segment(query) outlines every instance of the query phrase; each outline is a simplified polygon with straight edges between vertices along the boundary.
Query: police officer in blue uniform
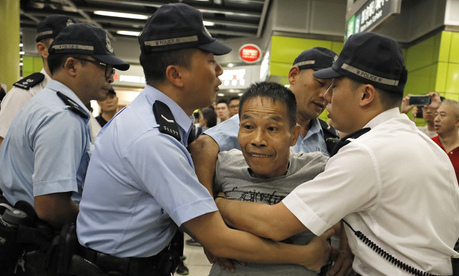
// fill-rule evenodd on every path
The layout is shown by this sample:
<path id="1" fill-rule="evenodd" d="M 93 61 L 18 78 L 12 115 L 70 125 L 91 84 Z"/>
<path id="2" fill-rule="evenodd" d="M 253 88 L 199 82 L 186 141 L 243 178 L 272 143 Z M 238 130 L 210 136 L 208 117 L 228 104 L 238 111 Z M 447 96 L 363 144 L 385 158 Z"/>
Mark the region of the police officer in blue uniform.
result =
<path id="1" fill-rule="evenodd" d="M 90 144 L 90 134 L 88 126 L 89 112 L 85 106 L 91 100 L 102 100 L 111 86 L 115 68 L 126 71 L 130 66 L 114 55 L 109 38 L 103 29 L 87 24 L 75 23 L 63 29 L 50 46 L 48 60 L 50 72 L 53 77 L 45 89 L 36 94 L 24 107 L 15 118 L 0 149 L 0 188 L 3 192 L 3 199 L 13 206 L 23 202 L 33 207 L 40 222 L 54 229 L 60 229 L 64 224 L 75 222 L 79 209 L 78 204 L 89 159 Z"/>
<path id="2" fill-rule="evenodd" d="M 39 218 L 56 227 L 75 220 L 78 210 L 77 202 L 80 195 L 89 157 L 90 142 L 88 125 L 89 113 L 85 106 L 91 99 L 100 100 L 104 98 L 113 80 L 114 68 L 125 70 L 129 68 L 128 64 L 115 56 L 106 32 L 102 29 L 86 24 L 75 23 L 64 29 L 51 45 L 48 60 L 50 71 L 54 79 L 49 82 L 48 86 L 29 101 L 15 119 L 5 139 L 0 151 L 0 187 L 9 203 L 13 205 L 22 200 L 33 206 Z M 71 200 L 72 194 L 76 202 Z"/>
<path id="3" fill-rule="evenodd" d="M 0 114 L 0 146 L 10 126 L 14 118 L 25 104 L 36 94 L 47 86 L 51 79 L 48 64 L 48 50 L 55 37 L 66 27 L 77 22 L 73 19 L 65 15 L 55 14 L 47 17 L 37 25 L 36 45 L 38 53 L 42 56 L 43 62 L 43 69 L 39 72 L 34 73 L 14 83 L 13 87 L 7 94 L 1 103 Z"/>
<path id="4" fill-rule="evenodd" d="M 145 88 L 132 103 L 119 112 L 101 131 L 95 143 L 95 149 L 89 165 L 77 222 L 77 236 L 82 247 L 81 254 L 89 261 L 100 267 L 104 272 L 119 275 L 170 275 L 174 270 L 178 260 L 168 263 L 169 257 L 179 257 L 168 250 L 173 237 L 179 226 L 198 240 L 213 255 L 255 262 L 294 263 L 319 269 L 328 257 L 329 249 L 324 237 L 318 238 L 309 247 L 288 245 L 265 240 L 248 233 L 228 228 L 220 216 L 213 198 L 197 179 L 191 157 L 187 149 L 187 142 L 193 123 L 193 110 L 210 105 L 214 100 L 221 82 L 218 77 L 223 71 L 214 56 L 228 53 L 231 49 L 213 38 L 203 25 L 202 13 L 183 3 L 164 5 L 159 8 L 147 22 L 139 39 L 141 49 L 140 62 L 144 70 L 147 84 Z"/>

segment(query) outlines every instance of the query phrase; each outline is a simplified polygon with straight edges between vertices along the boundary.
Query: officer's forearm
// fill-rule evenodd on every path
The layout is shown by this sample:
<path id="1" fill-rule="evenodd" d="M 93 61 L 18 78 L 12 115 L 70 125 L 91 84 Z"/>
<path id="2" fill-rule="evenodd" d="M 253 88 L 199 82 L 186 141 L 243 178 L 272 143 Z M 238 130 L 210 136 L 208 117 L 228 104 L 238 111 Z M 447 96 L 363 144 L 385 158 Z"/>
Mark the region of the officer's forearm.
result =
<path id="1" fill-rule="evenodd" d="M 231 229 L 226 226 L 218 212 L 213 212 L 201 216 L 184 223 L 184 228 L 190 233 L 197 238 L 200 243 L 216 257 L 222 257 L 234 259 L 241 261 L 260 263 L 271 263 L 278 264 L 285 263 L 302 265 L 310 269 L 317 270 L 327 261 L 330 248 L 326 240 L 333 232 L 328 232 L 321 237 L 315 239 L 305 246 L 293 245 L 276 242 L 258 237 L 250 233 L 234 229 Z"/>
<path id="2" fill-rule="evenodd" d="M 217 197 L 216 202 L 222 216 L 227 224 L 235 228 L 249 232 L 261 237 L 267 238 L 278 241 L 281 241 L 291 236 L 307 230 L 307 228 L 281 203 L 274 205 L 268 205 L 260 203 L 248 202 L 218 198 Z"/>
<path id="3" fill-rule="evenodd" d="M 189 147 L 195 168 L 196 173 L 200 182 L 207 188 L 211 195 L 213 195 L 212 186 L 215 173 L 217 156 L 219 151 L 219 146 L 210 136 L 203 134 L 198 139 L 191 143 Z"/>
<path id="4" fill-rule="evenodd" d="M 73 202 L 71 198 L 71 193 L 57 193 L 53 194 L 38 196 L 37 195 L 34 199 L 35 208 L 37 215 L 41 220 L 45 221 L 54 227 L 59 228 L 68 223 L 75 222 L 79 211 L 78 205 Z"/>

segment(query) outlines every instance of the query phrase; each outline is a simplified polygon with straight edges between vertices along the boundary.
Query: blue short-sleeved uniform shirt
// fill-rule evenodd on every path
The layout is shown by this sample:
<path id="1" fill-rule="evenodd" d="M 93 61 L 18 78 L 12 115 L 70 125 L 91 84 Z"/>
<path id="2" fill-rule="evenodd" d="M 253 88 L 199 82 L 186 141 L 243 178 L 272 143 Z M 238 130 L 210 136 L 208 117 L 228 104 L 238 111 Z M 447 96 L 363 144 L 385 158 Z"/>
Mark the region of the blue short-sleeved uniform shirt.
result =
<path id="1" fill-rule="evenodd" d="M 235 148 L 240 149 L 238 140 L 239 122 L 239 115 L 234 115 L 233 117 L 203 132 L 213 138 L 219 146 L 220 151 L 228 151 Z M 322 153 L 326 156 L 329 156 L 326 145 L 323 131 L 320 124 L 319 119 L 312 120 L 312 124 L 305 138 L 300 135 L 295 146 L 290 147 L 296 152 L 316 152 L 318 151 Z"/>
<path id="2" fill-rule="evenodd" d="M 34 206 L 34 197 L 54 193 L 73 192 L 72 198 L 78 203 L 88 163 L 91 144 L 88 124 L 88 120 L 73 112 L 57 95 L 58 91 L 70 98 L 80 106 L 80 110 L 87 114 L 89 119 L 89 112 L 77 96 L 65 85 L 56 81 L 51 81 L 46 88 L 35 95 L 16 116 L 0 148 L 0 186 L 7 200 L 12 204 L 22 199 Z"/>
<path id="3" fill-rule="evenodd" d="M 149 257 L 157 254 L 170 242 L 178 226 L 192 219 L 207 213 L 218 211 L 214 201 L 209 193 L 197 179 L 191 157 L 186 148 L 186 142 L 192 126 L 192 119 L 171 99 L 148 84 L 132 103 L 118 113 L 101 131 L 98 135 L 88 170 L 77 222 L 77 233 L 80 244 L 101 252 L 119 257 Z M 152 108 L 155 101 L 161 101 L 168 106 L 179 128 L 181 142 L 169 134 L 161 133 Z M 165 118 L 171 122 L 173 118 Z"/>

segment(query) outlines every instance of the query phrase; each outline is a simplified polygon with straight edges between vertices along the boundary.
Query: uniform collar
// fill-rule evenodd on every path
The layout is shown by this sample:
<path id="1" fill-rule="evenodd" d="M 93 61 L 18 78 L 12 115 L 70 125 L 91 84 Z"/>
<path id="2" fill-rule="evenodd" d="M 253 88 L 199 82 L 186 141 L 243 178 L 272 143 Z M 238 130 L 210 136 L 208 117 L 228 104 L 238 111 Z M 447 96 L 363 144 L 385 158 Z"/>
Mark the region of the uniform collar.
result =
<path id="1" fill-rule="evenodd" d="M 306 137 L 302 137 L 305 139 L 317 133 L 321 133 L 323 137 L 323 131 L 320 125 L 319 119 L 317 118 L 311 120 L 311 126 L 306 135 Z"/>
<path id="2" fill-rule="evenodd" d="M 44 68 L 39 72 L 42 73 L 45 77 L 42 83 L 43 83 L 43 87 L 47 86 L 48 84 L 52 79 L 47 73 L 45 69 Z"/>
<path id="3" fill-rule="evenodd" d="M 375 127 L 384 122 L 397 117 L 400 116 L 400 112 L 398 107 L 393 107 L 395 108 L 389 109 L 381 113 L 368 122 L 364 127 L 374 128 Z"/>
<path id="4" fill-rule="evenodd" d="M 81 109 L 88 115 L 88 119 L 85 120 L 89 121 L 90 116 L 90 112 L 73 91 L 65 85 L 58 81 L 54 80 L 51 79 L 47 86 L 47 88 L 56 92 L 60 92 L 66 96 L 70 98 L 79 105 L 80 109 Z M 60 99 L 59 102 L 61 102 Z"/>

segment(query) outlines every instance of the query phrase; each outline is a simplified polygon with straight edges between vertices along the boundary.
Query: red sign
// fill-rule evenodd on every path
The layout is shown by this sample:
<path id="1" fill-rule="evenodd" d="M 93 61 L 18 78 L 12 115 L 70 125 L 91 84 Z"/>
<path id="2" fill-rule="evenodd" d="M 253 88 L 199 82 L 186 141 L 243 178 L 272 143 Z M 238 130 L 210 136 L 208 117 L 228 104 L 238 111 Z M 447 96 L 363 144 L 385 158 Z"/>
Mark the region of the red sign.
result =
<path id="1" fill-rule="evenodd" d="M 256 62 L 260 59 L 261 55 L 261 50 L 257 45 L 251 44 L 244 44 L 239 50 L 239 54 L 242 60 L 243 60 L 248 63 L 252 63 Z"/>

